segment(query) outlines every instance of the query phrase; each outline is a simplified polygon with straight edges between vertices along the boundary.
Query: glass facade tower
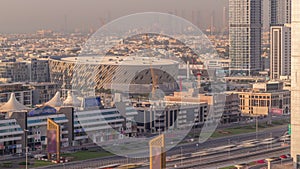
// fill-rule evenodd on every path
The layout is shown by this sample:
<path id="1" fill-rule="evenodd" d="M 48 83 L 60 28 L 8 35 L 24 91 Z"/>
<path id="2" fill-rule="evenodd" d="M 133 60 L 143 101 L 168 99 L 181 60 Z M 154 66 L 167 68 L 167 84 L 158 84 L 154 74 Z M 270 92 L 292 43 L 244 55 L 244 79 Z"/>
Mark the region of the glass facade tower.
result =
<path id="1" fill-rule="evenodd" d="M 241 75 L 245 76 L 249 75 L 253 75 L 257 73 L 261 70 L 262 65 L 261 60 L 261 54 L 262 20 L 262 0 L 229 0 L 229 33 L 230 47 L 229 54 L 231 61 L 230 71 L 232 75 Z"/>

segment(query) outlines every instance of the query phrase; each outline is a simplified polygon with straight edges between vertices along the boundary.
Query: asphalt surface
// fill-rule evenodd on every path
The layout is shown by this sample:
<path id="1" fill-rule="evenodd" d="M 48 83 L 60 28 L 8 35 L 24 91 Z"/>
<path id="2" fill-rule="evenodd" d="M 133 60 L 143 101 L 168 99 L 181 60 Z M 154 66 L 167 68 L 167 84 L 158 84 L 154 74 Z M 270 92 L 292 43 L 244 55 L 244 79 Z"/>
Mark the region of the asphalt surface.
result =
<path id="1" fill-rule="evenodd" d="M 236 143 L 248 140 L 256 139 L 256 137 L 259 139 L 263 139 L 271 137 L 279 137 L 283 135 L 287 130 L 287 126 L 279 126 L 281 127 L 270 128 L 260 132 L 256 133 L 249 133 L 231 136 L 214 139 L 210 139 L 202 144 L 198 144 L 197 148 L 197 142 L 195 141 L 191 143 L 187 143 L 182 145 L 178 145 L 172 149 L 167 152 L 167 156 L 170 156 L 178 154 L 184 154 L 188 153 L 195 152 L 211 148 L 228 145 L 229 144 Z M 89 168 L 89 167 L 93 168 L 106 165 L 113 164 L 125 164 L 139 162 L 146 162 L 149 160 L 146 158 L 128 158 L 116 156 L 111 156 L 113 157 L 109 157 L 93 159 L 68 163 L 44 167 L 40 167 L 39 169 L 49 169 L 47 168 L 60 169 L 62 168 L 67 169 L 78 169 Z"/>
<path id="2" fill-rule="evenodd" d="M 203 150 L 216 147 L 223 146 L 230 144 L 233 144 L 248 140 L 257 139 L 255 138 L 262 139 L 272 137 L 278 137 L 284 134 L 287 130 L 287 125 L 283 126 L 280 126 L 267 129 L 260 131 L 256 134 L 257 133 L 248 133 L 236 135 L 213 139 L 210 139 L 203 143 L 199 144 L 196 139 L 192 142 L 187 143 L 178 145 L 167 152 L 167 156 L 189 153 Z M 148 161 L 148 158 L 130 158 L 115 156 L 107 157 L 93 159 L 82 161 L 78 161 L 50 166 L 44 167 L 39 167 L 44 169 L 49 168 L 79 169 L 83 169 L 83 168 L 100 166 L 112 164 L 123 164 L 139 162 L 144 162 Z M 221 125 L 217 128 L 226 128 L 239 127 L 256 124 L 254 119 L 250 121 L 246 122 L 245 121 L 238 124 Z M 4 161 L 24 161 L 25 157 L 20 157 L 2 156 L 0 159 L 0 163 Z M 83 147 L 90 149 L 99 149 L 99 146 L 94 144 L 87 145 L 83 145 L 78 147 L 77 149 L 81 149 Z M 63 152 L 73 151 L 74 147 L 69 147 L 71 148 L 64 149 Z M 259 122 L 262 123 L 266 122 L 268 119 L 259 119 Z M 142 153 L 138 154 L 131 155 L 135 157 L 140 157 Z M 280 117 L 275 120 L 286 119 L 286 117 Z M 195 133 L 200 132 L 196 130 Z"/>

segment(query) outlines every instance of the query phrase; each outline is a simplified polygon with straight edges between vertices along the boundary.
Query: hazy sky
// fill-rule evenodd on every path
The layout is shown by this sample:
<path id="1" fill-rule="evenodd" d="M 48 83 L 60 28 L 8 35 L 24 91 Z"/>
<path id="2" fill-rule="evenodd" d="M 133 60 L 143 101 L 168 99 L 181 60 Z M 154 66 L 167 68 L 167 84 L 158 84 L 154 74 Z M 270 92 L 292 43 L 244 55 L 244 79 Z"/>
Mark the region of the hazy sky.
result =
<path id="1" fill-rule="evenodd" d="M 223 7 L 227 7 L 228 3 L 228 0 L 0 0 L 0 33 L 15 32 L 31 32 L 39 29 L 43 29 L 66 30 L 64 29 L 73 30 L 76 28 L 83 29 L 87 29 L 92 28 L 97 29 L 101 25 L 101 21 L 111 20 L 126 15 L 139 12 L 171 12 L 181 16 L 184 15 L 187 19 L 192 20 L 192 14 L 194 11 L 194 20 L 201 20 L 201 25 L 207 25 L 210 21 L 210 16 L 214 13 L 216 25 L 222 23 L 222 19 Z"/>

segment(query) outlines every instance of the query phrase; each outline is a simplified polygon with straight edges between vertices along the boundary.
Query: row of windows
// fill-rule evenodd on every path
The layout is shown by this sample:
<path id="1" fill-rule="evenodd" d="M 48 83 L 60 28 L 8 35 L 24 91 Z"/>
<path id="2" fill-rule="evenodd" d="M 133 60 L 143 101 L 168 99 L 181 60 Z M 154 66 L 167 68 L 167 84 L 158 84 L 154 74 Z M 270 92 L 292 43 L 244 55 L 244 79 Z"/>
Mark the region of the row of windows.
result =
<path id="1" fill-rule="evenodd" d="M 29 120 L 28 119 L 27 124 L 32 124 L 45 122 L 48 120 L 46 119 L 37 119 L 33 120 Z M 51 118 L 55 121 L 67 120 L 67 118 L 65 117 L 57 117 L 55 118 Z"/>
<path id="2" fill-rule="evenodd" d="M 119 114 L 119 112 L 117 111 L 112 111 L 108 112 L 102 112 L 90 114 L 80 114 L 76 113 L 75 116 L 77 118 L 81 118 L 95 116 L 101 116 L 110 115 Z"/>
<path id="3" fill-rule="evenodd" d="M 12 128 L 14 129 L 10 129 L 0 130 L 0 133 L 9 133 L 18 131 L 22 131 L 22 129 L 20 128 Z"/>

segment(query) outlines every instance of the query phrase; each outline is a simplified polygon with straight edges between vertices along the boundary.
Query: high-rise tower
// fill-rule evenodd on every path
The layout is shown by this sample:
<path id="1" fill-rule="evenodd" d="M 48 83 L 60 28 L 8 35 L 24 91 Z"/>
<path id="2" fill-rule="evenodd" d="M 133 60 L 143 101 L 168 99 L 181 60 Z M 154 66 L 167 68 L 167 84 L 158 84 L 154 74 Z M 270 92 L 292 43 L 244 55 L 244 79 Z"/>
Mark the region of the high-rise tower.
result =
<path id="1" fill-rule="evenodd" d="M 270 0 L 270 9 L 271 14 L 270 23 L 270 73 L 272 79 L 278 79 L 282 76 L 290 76 L 291 72 L 291 30 L 290 26 L 291 22 L 291 0 Z"/>
<path id="2" fill-rule="evenodd" d="M 227 24 L 228 20 L 227 13 L 227 8 L 225 7 L 223 7 L 223 12 L 222 16 L 223 14 L 222 21 L 222 25 L 223 23 L 222 28 L 223 29 L 227 29 Z"/>
<path id="3" fill-rule="evenodd" d="M 282 24 L 291 23 L 291 0 L 270 0 L 270 21 L 271 25 L 276 24 Z"/>
<path id="4" fill-rule="evenodd" d="M 300 30 L 300 0 L 292 0 L 292 24 L 291 47 L 292 51 L 291 64 L 292 69 L 291 70 L 291 84 L 292 82 L 291 93 L 291 155 L 292 155 L 295 166 L 296 167 L 300 167 L 299 163 L 300 159 L 299 160 L 300 152 L 300 98 Z"/>
<path id="5" fill-rule="evenodd" d="M 232 75 L 253 75 L 257 73 L 261 70 L 262 65 L 261 60 L 261 54 L 262 20 L 262 0 L 229 0 L 229 29 L 230 49 L 229 53 L 231 61 L 230 71 Z"/>

